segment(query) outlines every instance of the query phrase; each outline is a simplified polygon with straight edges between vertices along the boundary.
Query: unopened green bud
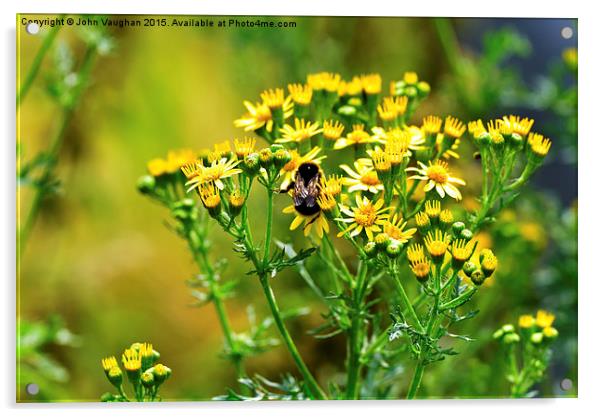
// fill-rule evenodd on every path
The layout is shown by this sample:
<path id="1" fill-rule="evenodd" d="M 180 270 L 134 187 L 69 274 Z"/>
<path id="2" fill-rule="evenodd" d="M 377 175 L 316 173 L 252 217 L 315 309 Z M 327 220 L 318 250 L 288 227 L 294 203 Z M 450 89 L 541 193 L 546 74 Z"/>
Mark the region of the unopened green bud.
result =
<path id="1" fill-rule="evenodd" d="M 292 157 L 290 153 L 290 152 L 285 149 L 278 149 L 274 154 L 274 163 L 277 169 L 280 169 L 284 167 L 287 163 L 291 161 Z"/>
<path id="2" fill-rule="evenodd" d="M 473 237 L 473 233 L 468 229 L 463 229 L 459 234 L 458 238 L 463 239 L 470 241 Z"/>
<path id="3" fill-rule="evenodd" d="M 511 333 L 515 332 L 515 328 L 514 325 L 510 324 L 506 324 L 501 327 L 504 333 Z"/>
<path id="4" fill-rule="evenodd" d="M 417 85 L 418 96 L 422 98 L 428 96 L 430 93 L 431 89 L 430 85 L 426 82 L 424 81 L 420 81 Z"/>
<path id="5" fill-rule="evenodd" d="M 162 364 L 158 364 L 151 368 L 154 378 L 157 384 L 158 385 L 162 384 L 164 381 L 170 377 L 172 372 L 171 369 L 166 366 Z"/>
<path id="6" fill-rule="evenodd" d="M 140 193 L 145 194 L 150 194 L 153 192 L 156 185 L 156 181 L 154 177 L 149 175 L 145 175 L 141 177 L 140 177 L 137 182 L 137 187 Z"/>
<path id="7" fill-rule="evenodd" d="M 475 263 L 468 261 L 464 263 L 463 268 L 464 273 L 469 277 L 471 276 L 474 271 L 478 269 L 478 267 Z"/>
<path id="8" fill-rule="evenodd" d="M 386 248 L 386 252 L 389 257 L 394 259 L 394 258 L 398 257 L 401 252 L 402 246 L 399 242 L 391 240 L 387 246 Z"/>
<path id="9" fill-rule="evenodd" d="M 416 87 L 414 86 L 407 86 L 404 90 L 404 94 L 409 98 L 413 98 L 417 96 L 418 95 L 418 91 Z"/>
<path id="10" fill-rule="evenodd" d="M 516 133 L 512 133 L 509 138 L 509 141 L 512 146 L 518 148 L 522 147 L 524 140 L 522 136 L 520 134 Z"/>
<path id="11" fill-rule="evenodd" d="M 497 330 L 493 333 L 493 338 L 496 340 L 500 339 L 501 337 L 505 335 L 505 333 L 503 329 L 501 328 Z"/>
<path id="12" fill-rule="evenodd" d="M 259 151 L 259 162 L 261 166 L 267 170 L 272 166 L 274 155 L 273 157 L 273 153 L 269 148 L 265 148 Z"/>
<path id="13" fill-rule="evenodd" d="M 484 132 L 479 135 L 475 137 L 475 142 L 477 146 L 487 146 L 491 144 L 492 140 L 491 136 L 488 132 Z"/>
<path id="14" fill-rule="evenodd" d="M 112 402 L 116 400 L 116 396 L 114 394 L 107 392 L 105 392 L 105 393 L 101 395 L 100 400 L 102 402 Z"/>
<path id="15" fill-rule="evenodd" d="M 373 257 L 377 254 L 378 250 L 376 243 L 373 241 L 368 241 L 364 246 L 364 251 L 368 257 L 372 258 Z"/>
<path id="16" fill-rule="evenodd" d="M 282 144 L 276 143 L 275 144 L 271 144 L 270 147 L 269 147 L 273 154 L 280 150 L 285 150 L 285 148 Z"/>
<path id="17" fill-rule="evenodd" d="M 154 374 L 149 370 L 141 374 L 141 383 L 147 388 L 154 386 L 155 382 Z"/>
<path id="18" fill-rule="evenodd" d="M 502 340 L 504 344 L 511 344 L 518 343 L 520 340 L 520 336 L 516 333 L 508 333 L 504 335 Z"/>
<path id="19" fill-rule="evenodd" d="M 106 374 L 108 379 L 111 384 L 117 388 L 119 388 L 121 385 L 123 381 L 123 374 L 120 368 L 118 367 L 112 367 Z"/>
<path id="20" fill-rule="evenodd" d="M 250 176 L 255 176 L 259 172 L 260 166 L 259 154 L 255 153 L 251 153 L 245 157 L 242 166 L 243 170 Z"/>
<path id="21" fill-rule="evenodd" d="M 351 106 L 358 107 L 362 105 L 362 101 L 360 98 L 356 97 L 353 97 L 348 100 L 347 104 Z"/>
<path id="22" fill-rule="evenodd" d="M 456 223 L 452 224 L 452 232 L 454 235 L 454 237 L 460 237 L 460 233 L 466 228 L 466 224 L 465 226 L 464 222 L 454 222 Z"/>
<path id="23" fill-rule="evenodd" d="M 471 273 L 470 278 L 473 283 L 478 286 L 479 286 L 483 283 L 486 278 L 484 274 L 480 269 L 476 269 Z"/>
<path id="24" fill-rule="evenodd" d="M 537 345 L 542 343 L 544 335 L 540 332 L 539 332 L 531 334 L 530 342 Z"/>
<path id="25" fill-rule="evenodd" d="M 354 107 L 349 105 L 345 105 L 340 107 L 337 112 L 341 115 L 344 116 L 355 116 L 357 113 L 357 109 Z"/>

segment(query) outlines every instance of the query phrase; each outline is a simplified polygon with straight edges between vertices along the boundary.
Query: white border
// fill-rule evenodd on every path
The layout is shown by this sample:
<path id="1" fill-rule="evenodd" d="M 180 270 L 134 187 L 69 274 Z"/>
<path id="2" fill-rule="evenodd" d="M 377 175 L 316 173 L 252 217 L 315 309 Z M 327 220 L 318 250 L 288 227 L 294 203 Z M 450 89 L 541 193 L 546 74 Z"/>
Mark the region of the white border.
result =
<path id="1" fill-rule="evenodd" d="M 231 415 L 268 416 L 286 413 L 288 417 L 312 414 L 324 415 L 335 411 L 351 416 L 363 415 L 370 409 L 396 414 L 434 412 L 448 416 L 465 415 L 468 410 L 478 415 L 505 416 L 511 413 L 553 416 L 582 413 L 589 415 L 599 396 L 602 345 L 598 302 L 601 292 L 601 270 L 593 268 L 601 245 L 592 239 L 600 235 L 600 187 L 599 160 L 602 154 L 602 136 L 594 124 L 600 119 L 601 106 L 599 41 L 602 37 L 600 16 L 594 9 L 595 2 L 578 0 L 534 2 L 510 0 L 499 2 L 469 1 L 464 0 L 399 2 L 378 0 L 360 2 L 344 1 L 296 1 L 230 0 L 226 1 L 174 0 L 153 4 L 148 0 L 61 0 L 47 1 L 24 0 L 10 4 L 2 3 L 2 74 L 0 78 L 5 94 L 0 103 L 1 126 L 6 134 L 3 142 L 2 187 L 4 197 L 0 219 L 4 235 L 0 264 L 5 265 L 2 331 L 4 341 L 2 345 L 3 375 L 0 379 L 1 405 L 9 414 L 59 416 L 70 415 L 104 415 L 109 412 L 148 416 L 163 415 L 169 410 L 177 410 L 183 414 L 190 414 L 190 410 L 207 415 Z M 111 408 L 99 405 L 61 404 L 37 405 L 15 405 L 14 350 L 14 268 L 15 204 L 14 164 L 15 18 L 16 12 L 31 13 L 98 13 L 157 14 L 362 15 L 501 17 L 575 17 L 579 19 L 579 129 L 581 145 L 579 155 L 580 206 L 579 211 L 579 269 L 581 280 L 579 287 L 579 399 L 502 401 L 498 400 L 470 400 L 404 402 L 400 401 L 374 402 L 287 403 L 265 404 L 179 403 Z"/>

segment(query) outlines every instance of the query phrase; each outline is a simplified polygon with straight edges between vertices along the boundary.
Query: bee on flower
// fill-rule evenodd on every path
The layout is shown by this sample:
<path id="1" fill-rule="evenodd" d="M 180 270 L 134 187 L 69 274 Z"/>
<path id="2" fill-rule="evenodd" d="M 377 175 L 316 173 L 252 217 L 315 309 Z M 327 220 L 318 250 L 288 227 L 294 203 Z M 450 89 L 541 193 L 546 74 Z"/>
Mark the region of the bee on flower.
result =
<path id="1" fill-rule="evenodd" d="M 280 177 L 282 181 L 280 188 L 282 190 L 288 190 L 290 186 L 294 181 L 295 174 L 300 165 L 308 162 L 319 165 L 326 156 L 324 155 L 317 157 L 321 150 L 319 147 L 314 147 L 313 149 L 304 155 L 300 155 L 297 150 L 290 150 L 291 159 L 280 171 Z"/>

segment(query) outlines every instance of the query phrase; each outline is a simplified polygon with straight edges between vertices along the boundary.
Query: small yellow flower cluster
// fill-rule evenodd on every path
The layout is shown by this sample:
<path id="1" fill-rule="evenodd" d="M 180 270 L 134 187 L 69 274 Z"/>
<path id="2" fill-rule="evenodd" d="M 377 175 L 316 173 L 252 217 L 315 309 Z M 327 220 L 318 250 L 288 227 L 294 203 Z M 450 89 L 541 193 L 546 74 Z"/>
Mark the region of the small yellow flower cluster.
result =
<path id="1" fill-rule="evenodd" d="M 152 400 L 156 399 L 159 387 L 171 374 L 171 369 L 157 362 L 160 357 L 160 353 L 153 349 L 152 345 L 148 343 L 134 343 L 130 347 L 125 349 L 122 355 L 122 363 L 129 380 L 133 387 L 135 397 L 137 401 Z M 111 396 L 111 401 L 129 401 L 123 388 L 123 373 L 114 355 L 101 360 L 101 364 L 106 376 L 109 381 L 118 391 L 118 395 Z"/>
<path id="2" fill-rule="evenodd" d="M 555 320 L 554 314 L 544 310 L 539 310 L 535 317 L 529 314 L 521 315 L 518 320 L 519 331 L 517 332 L 512 324 L 507 324 L 503 326 L 494 333 L 493 337 L 502 341 L 506 344 L 516 343 L 522 339 L 534 345 L 538 345 L 547 344 L 558 337 L 558 330 L 552 326 Z"/>

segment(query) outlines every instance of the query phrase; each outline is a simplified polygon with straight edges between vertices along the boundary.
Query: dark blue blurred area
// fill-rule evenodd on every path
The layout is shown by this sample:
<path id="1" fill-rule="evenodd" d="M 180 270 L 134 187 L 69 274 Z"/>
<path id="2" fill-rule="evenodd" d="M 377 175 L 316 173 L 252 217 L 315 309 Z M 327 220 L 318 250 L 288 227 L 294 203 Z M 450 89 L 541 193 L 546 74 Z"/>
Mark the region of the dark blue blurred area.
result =
<path id="1" fill-rule="evenodd" d="M 578 42 L 577 19 L 538 19 L 504 18 L 499 19 L 483 18 L 462 18 L 453 20 L 462 49 L 476 53 L 482 53 L 484 36 L 492 31 L 511 28 L 528 40 L 531 46 L 530 55 L 523 57 L 510 57 L 505 64 L 517 71 L 528 89 L 535 91 L 541 87 L 542 77 L 558 64 L 563 52 L 569 48 L 577 48 Z M 534 130 L 549 135 L 553 142 L 553 148 L 545 164 L 534 176 L 532 180 L 536 187 L 545 189 L 559 198 L 563 206 L 567 206 L 574 202 L 577 197 L 577 185 L 578 180 L 576 163 L 553 135 L 545 131 L 546 125 L 555 121 L 556 116 L 550 109 L 514 106 L 503 109 L 505 113 L 516 113 L 536 119 Z M 571 29 L 570 37 L 566 36 L 567 28 Z"/>

